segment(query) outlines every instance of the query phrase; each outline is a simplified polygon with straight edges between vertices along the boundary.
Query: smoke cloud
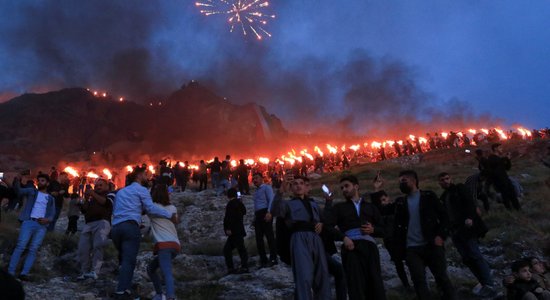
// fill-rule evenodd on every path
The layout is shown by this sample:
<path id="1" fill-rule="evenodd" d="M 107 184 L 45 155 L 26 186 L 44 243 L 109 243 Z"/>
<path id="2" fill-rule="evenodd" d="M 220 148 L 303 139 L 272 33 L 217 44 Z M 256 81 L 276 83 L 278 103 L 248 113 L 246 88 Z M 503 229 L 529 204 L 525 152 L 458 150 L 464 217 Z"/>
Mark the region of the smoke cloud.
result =
<path id="1" fill-rule="evenodd" d="M 212 47 L 216 49 L 216 53 L 199 62 L 193 62 L 196 53 L 186 53 L 185 47 L 176 48 L 167 38 L 159 38 L 159 32 L 164 32 L 169 8 L 156 1 L 67 1 L 23 3 L 6 5 L 4 13 L 18 16 L 0 26 L 0 33 L 7 42 L 1 49 L 13 58 L 9 66 L 17 80 L 0 85 L 0 95 L 12 95 L 14 91 L 22 92 L 37 86 L 49 86 L 53 89 L 75 86 L 98 87 L 143 103 L 152 97 L 168 95 L 189 79 L 196 79 L 234 103 L 257 102 L 281 118 L 291 132 L 320 132 L 334 134 L 372 135 L 420 131 L 494 121 L 488 116 L 479 115 L 465 102 L 455 99 L 443 101 L 419 86 L 415 69 L 397 60 L 373 57 L 365 50 L 358 50 L 338 58 L 313 56 L 305 56 L 287 63 L 273 53 L 268 44 L 247 41 L 229 42 L 227 49 L 220 49 L 218 38 L 212 38 Z M 182 36 L 191 44 L 204 45 L 204 37 L 200 33 Z M 190 19 L 189 26 L 199 26 Z"/>

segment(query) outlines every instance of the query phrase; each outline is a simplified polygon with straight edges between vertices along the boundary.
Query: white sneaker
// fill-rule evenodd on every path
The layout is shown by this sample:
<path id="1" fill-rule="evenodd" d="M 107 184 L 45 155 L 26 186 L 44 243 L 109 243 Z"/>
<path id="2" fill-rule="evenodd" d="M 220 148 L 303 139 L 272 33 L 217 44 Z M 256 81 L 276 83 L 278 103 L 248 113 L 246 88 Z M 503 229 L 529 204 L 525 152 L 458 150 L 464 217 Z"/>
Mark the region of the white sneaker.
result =
<path id="1" fill-rule="evenodd" d="M 77 277 L 76 278 L 77 281 L 82 281 L 86 279 L 86 278 L 84 273 L 81 274 Z"/>
<path id="2" fill-rule="evenodd" d="M 97 274 L 93 271 L 87 273 L 84 273 L 82 276 L 85 278 L 91 278 L 95 280 L 99 279 L 98 278 Z"/>
<path id="3" fill-rule="evenodd" d="M 166 298 L 164 294 L 157 294 L 151 299 L 154 300 L 166 300 Z"/>
<path id="4" fill-rule="evenodd" d="M 475 295 L 479 295 L 480 292 L 483 286 L 481 283 L 479 283 L 472 289 L 472 293 Z"/>

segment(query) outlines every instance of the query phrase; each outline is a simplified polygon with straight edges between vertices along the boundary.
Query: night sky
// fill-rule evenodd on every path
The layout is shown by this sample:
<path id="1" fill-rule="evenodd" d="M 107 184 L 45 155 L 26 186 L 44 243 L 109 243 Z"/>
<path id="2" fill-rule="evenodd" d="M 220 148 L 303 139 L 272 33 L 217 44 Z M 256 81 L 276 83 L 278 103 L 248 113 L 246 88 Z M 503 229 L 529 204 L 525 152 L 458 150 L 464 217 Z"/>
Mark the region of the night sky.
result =
<path id="1" fill-rule="evenodd" d="M 367 132 L 375 126 L 402 126 L 430 121 L 440 126 L 445 120 L 456 119 L 462 122 L 493 122 L 500 118 L 502 125 L 522 124 L 530 128 L 548 126 L 550 111 L 550 1 L 455 0 L 451 1 L 273 0 L 267 10 L 277 17 L 265 27 L 274 36 L 260 41 L 237 32 L 230 33 L 226 16 L 202 16 L 194 1 L 181 0 L 149 1 L 142 0 L 122 1 L 105 0 L 87 1 L 6 1 L 0 1 L 0 101 L 25 92 L 41 92 L 77 86 L 108 90 L 115 95 L 138 101 L 166 96 L 190 80 L 195 79 L 236 103 L 257 102 L 282 118 L 288 126 L 303 130 L 323 129 L 338 124 L 359 133 Z"/>

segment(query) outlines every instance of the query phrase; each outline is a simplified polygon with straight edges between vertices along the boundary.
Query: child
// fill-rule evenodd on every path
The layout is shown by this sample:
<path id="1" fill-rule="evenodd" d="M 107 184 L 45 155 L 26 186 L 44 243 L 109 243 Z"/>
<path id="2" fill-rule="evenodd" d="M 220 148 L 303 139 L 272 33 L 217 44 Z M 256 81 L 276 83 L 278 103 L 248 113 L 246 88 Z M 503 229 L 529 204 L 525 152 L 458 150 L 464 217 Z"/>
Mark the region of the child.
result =
<path id="1" fill-rule="evenodd" d="M 508 282 L 507 289 L 508 299 L 519 300 L 550 300 L 550 292 L 543 289 L 532 277 L 530 270 L 530 262 L 526 260 L 520 260 L 513 263 L 511 267 L 513 273 L 514 279 Z"/>
<path id="2" fill-rule="evenodd" d="M 69 206 L 67 216 L 68 214 L 68 226 L 65 233 L 67 235 L 71 234 L 75 234 L 77 231 L 77 224 L 80 214 L 80 209 L 79 204 L 80 200 L 78 194 L 74 193 L 70 196 Z"/>
<path id="3" fill-rule="evenodd" d="M 532 257 L 527 260 L 531 263 L 530 264 L 531 272 L 533 277 L 543 289 L 548 290 L 550 291 L 550 272 L 547 271 L 545 264 L 541 261 L 534 257 Z"/>
<path id="4" fill-rule="evenodd" d="M 179 253 L 181 249 L 175 225 L 168 219 L 150 216 L 151 228 L 151 232 L 154 244 L 154 252 L 157 256 L 149 263 L 147 270 L 148 274 L 154 285 L 156 295 L 152 300 L 163 299 L 161 281 L 156 271 L 160 267 L 163 274 L 166 287 L 166 300 L 175 299 L 175 290 L 173 277 L 171 260 Z M 154 188 L 152 194 L 153 201 L 156 205 L 165 209 L 172 214 L 177 214 L 177 210 L 175 206 L 170 203 L 167 184 L 157 184 Z M 180 223 L 178 217 L 176 223 Z"/>

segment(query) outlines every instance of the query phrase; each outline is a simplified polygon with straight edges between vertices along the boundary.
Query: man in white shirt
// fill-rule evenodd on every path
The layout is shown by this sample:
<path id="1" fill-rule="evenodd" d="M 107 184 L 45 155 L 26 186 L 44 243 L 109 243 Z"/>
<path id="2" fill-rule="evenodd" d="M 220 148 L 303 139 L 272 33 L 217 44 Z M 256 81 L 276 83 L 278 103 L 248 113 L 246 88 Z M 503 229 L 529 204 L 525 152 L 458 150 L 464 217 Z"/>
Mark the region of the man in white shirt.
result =
<path id="1" fill-rule="evenodd" d="M 19 178 L 15 178 L 14 188 L 18 195 L 28 197 L 20 214 L 19 219 L 22 223 L 21 228 L 16 247 L 12 255 L 8 269 L 10 274 L 15 276 L 17 266 L 23 252 L 29 243 L 29 250 L 19 277 L 22 281 L 29 281 L 30 279 L 28 275 L 36 257 L 37 250 L 41 245 L 47 230 L 47 226 L 53 219 L 55 215 L 55 198 L 47 193 L 47 188 L 49 184 L 49 176 L 45 174 L 38 174 L 37 179 L 38 189 L 32 188 L 21 188 L 21 183 Z"/>

